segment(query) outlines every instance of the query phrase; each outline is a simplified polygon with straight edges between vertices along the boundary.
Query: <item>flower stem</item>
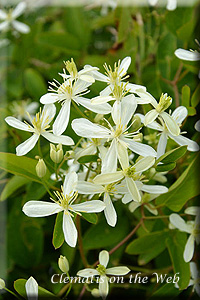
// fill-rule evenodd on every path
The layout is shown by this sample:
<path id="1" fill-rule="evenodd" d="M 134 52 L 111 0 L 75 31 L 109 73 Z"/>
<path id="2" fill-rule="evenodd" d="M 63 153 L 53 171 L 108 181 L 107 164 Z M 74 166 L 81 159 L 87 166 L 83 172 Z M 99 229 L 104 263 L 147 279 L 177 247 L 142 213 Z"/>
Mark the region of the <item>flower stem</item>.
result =
<path id="1" fill-rule="evenodd" d="M 72 102 L 72 103 L 76 111 L 78 111 L 80 115 L 84 118 L 90 119 L 79 109 L 79 108 L 77 104 L 73 101 Z"/>
<path id="2" fill-rule="evenodd" d="M 76 222 L 78 233 L 78 242 L 80 255 L 84 266 L 87 267 L 88 267 L 89 264 L 88 263 L 84 253 L 83 244 L 82 240 L 81 229 L 80 217 L 81 216 L 77 215 Z"/>

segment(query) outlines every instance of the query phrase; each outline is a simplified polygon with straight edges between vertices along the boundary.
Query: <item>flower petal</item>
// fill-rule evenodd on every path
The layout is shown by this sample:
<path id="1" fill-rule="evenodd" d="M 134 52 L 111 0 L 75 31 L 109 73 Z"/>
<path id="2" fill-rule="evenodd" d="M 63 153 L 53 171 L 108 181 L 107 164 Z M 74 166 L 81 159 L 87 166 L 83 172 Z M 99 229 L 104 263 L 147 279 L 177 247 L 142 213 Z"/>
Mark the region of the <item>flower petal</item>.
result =
<path id="1" fill-rule="evenodd" d="M 97 213 L 103 211 L 105 209 L 105 205 L 103 201 L 97 200 L 89 200 L 91 201 L 86 201 L 82 203 L 78 204 L 74 204 L 70 206 L 74 211 L 82 212 L 87 213 Z"/>
<path id="2" fill-rule="evenodd" d="M 186 50 L 180 48 L 175 51 L 175 55 L 180 59 L 188 61 L 196 61 L 200 60 L 200 53 L 196 51 L 192 51 Z"/>
<path id="3" fill-rule="evenodd" d="M 112 113 L 111 111 L 112 118 L 115 124 L 116 125 L 120 124 L 121 120 L 121 102 L 119 101 L 115 101 L 112 108 Z"/>
<path id="4" fill-rule="evenodd" d="M 19 156 L 25 155 L 30 151 L 33 149 L 37 142 L 39 138 L 39 135 L 35 134 L 34 133 L 31 137 L 24 142 L 17 146 L 16 149 L 16 155 Z"/>
<path id="5" fill-rule="evenodd" d="M 71 125 L 76 134 L 83 137 L 90 138 L 109 138 L 110 136 L 110 130 L 102 126 L 95 124 L 94 124 L 88 120 L 83 118 L 79 118 L 72 121 Z"/>
<path id="6" fill-rule="evenodd" d="M 168 188 L 164 186 L 160 185 L 147 185 L 143 184 L 141 190 L 148 193 L 155 194 L 162 194 L 168 192 Z"/>
<path id="7" fill-rule="evenodd" d="M 116 99 L 112 96 L 100 96 L 102 95 L 95 97 L 91 99 L 91 104 L 92 102 L 93 106 L 99 104 L 104 104 L 110 101 L 114 100 Z"/>
<path id="8" fill-rule="evenodd" d="M 99 263 L 105 267 L 106 268 L 109 261 L 109 255 L 108 251 L 104 250 L 102 250 L 99 254 Z"/>
<path id="9" fill-rule="evenodd" d="M 70 113 L 70 108 L 71 100 L 67 101 L 63 104 L 59 113 L 53 125 L 53 133 L 58 136 L 59 135 L 61 135 L 66 129 L 68 125 Z"/>
<path id="10" fill-rule="evenodd" d="M 200 214 L 200 207 L 196 206 L 192 206 L 187 208 L 186 208 L 184 212 L 184 213 L 196 216 L 196 215 Z"/>
<path id="11" fill-rule="evenodd" d="M 161 131 L 163 131 L 163 127 L 158 123 L 155 121 L 151 122 L 153 123 L 147 125 L 147 127 L 153 129 Z M 144 120 L 145 116 L 139 113 L 135 114 L 135 116 L 139 116 L 141 120 L 142 123 L 144 123 Z"/>
<path id="12" fill-rule="evenodd" d="M 129 204 L 129 210 L 133 213 L 136 209 L 142 205 L 142 203 L 133 201 Z"/>
<path id="13" fill-rule="evenodd" d="M 96 154 L 97 151 L 97 147 L 93 144 L 89 145 L 88 147 L 81 149 L 75 153 L 75 159 L 77 160 L 81 157 L 87 155 L 91 155 Z"/>
<path id="14" fill-rule="evenodd" d="M 171 116 L 172 116 L 172 117 L 176 122 L 177 123 L 181 125 L 183 121 L 184 121 L 188 114 L 188 112 L 187 108 L 183 106 L 180 106 L 176 108 L 173 112 Z"/>
<path id="15" fill-rule="evenodd" d="M 144 121 L 144 125 L 146 126 L 151 123 L 158 117 L 159 113 L 154 109 L 150 110 L 145 116 Z"/>
<path id="16" fill-rule="evenodd" d="M 122 199 L 122 203 L 125 204 L 126 204 L 132 201 L 133 200 L 132 196 L 128 191 L 127 195 L 126 193 Z M 136 202 L 133 203 L 137 204 L 137 207 L 141 205 L 140 203 Z"/>
<path id="17" fill-rule="evenodd" d="M 103 74 L 102 74 L 96 70 L 95 70 L 91 72 L 95 79 L 99 81 L 108 82 L 108 77 Z"/>
<path id="18" fill-rule="evenodd" d="M 56 113 L 56 108 L 54 104 L 47 104 L 45 105 L 44 106 L 42 112 L 42 124 L 43 126 L 49 124 L 52 120 L 54 117 Z"/>
<path id="19" fill-rule="evenodd" d="M 131 57 L 129 56 L 125 57 L 121 62 L 118 70 L 118 74 L 120 74 L 121 78 L 126 73 L 131 63 Z"/>
<path id="20" fill-rule="evenodd" d="M 45 132 L 41 135 L 45 138 L 50 141 L 50 142 L 59 144 L 60 142 L 63 145 L 74 145 L 74 141 L 69 137 L 64 135 L 57 136 L 53 134 L 48 132 Z"/>
<path id="21" fill-rule="evenodd" d="M 134 166 L 136 172 L 138 173 L 146 171 L 148 169 L 153 166 L 155 162 L 155 158 L 150 156 L 146 156 L 148 157 L 145 157 L 139 160 Z"/>
<path id="22" fill-rule="evenodd" d="M 196 131 L 200 132 L 200 120 L 198 120 L 195 124 L 194 128 L 195 128 Z"/>
<path id="23" fill-rule="evenodd" d="M 152 104 L 154 108 L 156 108 L 158 104 L 156 100 L 150 93 L 141 91 L 137 91 L 137 95 L 140 96 L 141 100 L 144 100 L 145 103 L 150 103 Z"/>
<path id="24" fill-rule="evenodd" d="M 159 115 L 161 115 L 167 127 L 167 128 L 172 135 L 174 136 L 178 136 L 180 133 L 180 129 L 176 122 L 168 113 L 164 112 L 163 112 Z"/>
<path id="25" fill-rule="evenodd" d="M 151 156 L 156 157 L 157 155 L 157 153 L 151 146 L 137 142 L 133 140 L 127 138 L 123 138 L 123 142 L 124 140 L 126 144 L 127 144 L 129 149 L 133 151 L 133 152 L 145 157 L 147 156 Z"/>
<path id="26" fill-rule="evenodd" d="M 107 173 L 101 174 L 96 176 L 93 180 L 94 183 L 97 184 L 106 184 L 104 185 L 108 184 L 113 183 L 122 179 L 124 176 L 122 171 L 116 171 L 118 172 Z"/>
<path id="27" fill-rule="evenodd" d="M 167 5 L 167 10 L 171 10 L 171 11 L 176 9 L 177 5 L 177 0 L 168 0 Z"/>
<path id="28" fill-rule="evenodd" d="M 137 187 L 133 179 L 128 177 L 126 177 L 126 183 L 129 191 L 132 196 L 133 200 L 137 202 L 141 202 L 141 196 Z"/>
<path id="29" fill-rule="evenodd" d="M 11 126 L 20 130 L 29 131 L 31 130 L 29 129 L 28 125 L 21 121 L 11 116 L 8 117 L 6 117 L 5 120 L 7 124 Z"/>
<path id="30" fill-rule="evenodd" d="M 0 23 L 0 31 L 2 31 L 8 27 L 9 27 L 9 22 L 7 21 L 3 21 L 5 22 Z"/>
<path id="31" fill-rule="evenodd" d="M 59 98 L 58 99 L 58 94 L 54 93 L 48 93 L 44 94 L 40 99 L 40 102 L 43 104 L 49 104 L 57 102 Z"/>
<path id="32" fill-rule="evenodd" d="M 19 17 L 25 10 L 27 6 L 26 2 L 23 1 L 19 3 L 12 12 L 12 18 L 14 18 L 14 19 Z"/>
<path id="33" fill-rule="evenodd" d="M 165 132 L 162 132 L 161 136 L 160 134 L 160 137 L 157 148 L 157 159 L 165 153 L 166 145 L 167 147 L 167 134 Z"/>
<path id="34" fill-rule="evenodd" d="M 119 267 L 114 267 L 106 269 L 106 274 L 109 275 L 116 275 L 116 276 L 120 275 L 122 276 L 127 274 L 131 271 L 128 267 L 124 266 L 117 266 Z"/>
<path id="35" fill-rule="evenodd" d="M 122 169 L 125 169 L 129 167 L 129 160 L 127 148 L 125 147 L 123 143 L 122 144 L 119 138 L 119 142 L 117 144 L 117 152 L 118 158 L 122 167 Z"/>
<path id="36" fill-rule="evenodd" d="M 76 99 L 78 103 L 90 110 L 96 113 L 103 114 L 108 114 L 110 113 L 112 109 L 110 105 L 107 103 L 99 104 L 95 104 L 95 105 L 88 99 L 81 97 L 79 97 Z"/>
<path id="37" fill-rule="evenodd" d="M 190 262 L 190 269 L 192 277 L 194 280 L 198 280 L 198 272 L 199 274 L 196 263 L 194 262 Z"/>
<path id="38" fill-rule="evenodd" d="M 75 247 L 77 242 L 77 239 L 78 235 L 77 230 L 73 221 L 72 218 L 68 212 L 64 212 L 63 217 L 63 229 L 65 240 L 68 245 L 72 247 Z"/>
<path id="39" fill-rule="evenodd" d="M 55 203 L 48 202 L 42 201 L 28 201 L 23 207 L 22 211 L 28 216 L 31 217 L 43 217 L 55 214 L 61 212 L 63 209 L 59 204 Z"/>
<path id="40" fill-rule="evenodd" d="M 99 275 L 98 271 L 95 269 L 90 268 L 86 268 L 77 272 L 77 275 L 83 277 L 93 277 L 91 276 Z"/>
<path id="41" fill-rule="evenodd" d="M 185 246 L 184 254 L 184 258 L 185 262 L 189 262 L 192 258 L 194 254 L 194 246 L 195 248 L 194 241 L 195 243 L 194 236 L 192 235 L 190 235 Z"/>
<path id="42" fill-rule="evenodd" d="M 5 20 L 7 17 L 6 11 L 5 13 L 4 11 L 0 9 L 0 20 Z"/>
<path id="43" fill-rule="evenodd" d="M 13 23 L 12 24 L 15 29 L 20 32 L 26 34 L 30 32 L 30 27 L 27 25 L 21 22 L 15 20 L 11 22 Z"/>
<path id="44" fill-rule="evenodd" d="M 170 222 L 177 228 L 181 231 L 189 233 L 191 233 L 191 231 L 190 227 L 186 224 L 185 220 L 178 215 L 179 214 L 172 213 L 169 217 Z"/>
<path id="45" fill-rule="evenodd" d="M 38 298 L 38 284 L 36 280 L 31 276 L 26 282 L 25 287 L 28 300 L 37 300 Z"/>
<path id="46" fill-rule="evenodd" d="M 139 91 L 146 92 L 146 88 L 145 86 L 129 83 L 126 85 L 126 89 L 130 91 L 129 92 L 134 93 L 141 92 Z M 146 102 L 149 103 L 149 102 L 150 101 Z M 144 102 L 143 103 L 144 105 Z"/>
<path id="47" fill-rule="evenodd" d="M 103 192 L 104 190 L 104 188 L 100 185 L 95 184 L 90 182 L 83 181 L 79 181 L 77 185 L 77 189 L 78 193 L 83 194 L 98 194 Z"/>
<path id="48" fill-rule="evenodd" d="M 128 95 L 123 98 L 121 102 L 121 122 L 125 128 L 125 126 L 127 126 L 133 115 L 134 114 L 137 107 L 137 103 L 136 98 L 134 95 Z"/>
<path id="49" fill-rule="evenodd" d="M 170 135 L 171 138 L 177 143 L 181 146 L 187 145 L 187 149 L 190 151 L 196 152 L 194 151 L 199 151 L 199 145 L 194 141 L 182 135 L 176 136 L 174 136 Z"/>
<path id="50" fill-rule="evenodd" d="M 114 206 L 110 197 L 108 193 L 105 193 L 104 196 L 104 203 L 106 207 L 105 206 L 104 212 L 107 222 L 110 226 L 115 227 L 117 220 L 117 216 Z"/>
<path id="51" fill-rule="evenodd" d="M 71 196 L 74 192 L 76 188 L 78 180 L 78 176 L 76 172 L 72 172 L 68 173 L 65 177 L 65 178 L 63 186 L 63 192 L 65 196 L 68 195 L 68 196 L 70 195 Z"/>
<path id="52" fill-rule="evenodd" d="M 101 172 L 104 173 L 111 173 L 116 171 L 117 169 L 117 143 L 115 139 L 114 138 L 104 158 L 102 163 L 102 167 Z"/>
<path id="53" fill-rule="evenodd" d="M 101 277 L 100 275 L 99 288 L 99 293 L 102 298 L 105 299 L 108 294 L 109 290 L 108 279 L 107 277 L 102 275 Z"/>

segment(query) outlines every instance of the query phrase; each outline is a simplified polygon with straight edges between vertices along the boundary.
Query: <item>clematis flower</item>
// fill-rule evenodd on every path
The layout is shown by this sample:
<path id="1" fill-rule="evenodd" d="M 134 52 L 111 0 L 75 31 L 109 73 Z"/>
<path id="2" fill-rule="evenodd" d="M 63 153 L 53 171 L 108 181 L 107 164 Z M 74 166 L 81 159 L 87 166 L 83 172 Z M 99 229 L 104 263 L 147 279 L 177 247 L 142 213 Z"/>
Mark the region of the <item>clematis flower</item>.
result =
<path id="1" fill-rule="evenodd" d="M 177 228 L 181 231 L 185 232 L 190 234 L 190 235 L 185 246 L 184 255 L 183 254 L 185 262 L 189 262 L 192 258 L 194 253 L 195 244 L 195 240 L 198 245 L 200 242 L 200 216 L 198 213 L 194 221 L 189 221 L 187 222 L 177 214 L 173 213 L 174 214 L 171 214 L 169 218 L 171 223 Z"/>
<path id="2" fill-rule="evenodd" d="M 30 27 L 23 23 L 16 20 L 25 10 L 26 8 L 26 3 L 24 2 L 20 2 L 15 8 L 10 10 L 7 12 L 3 11 L 5 10 L 0 10 L 0 20 L 4 21 L 1 23 L 0 24 L 0 31 L 6 31 L 10 29 L 8 28 L 13 28 L 19 32 L 22 33 L 26 34 L 30 32 Z"/>
<path id="3" fill-rule="evenodd" d="M 99 290 L 100 296 L 104 298 L 105 299 L 108 294 L 109 290 L 109 279 L 106 275 L 111 275 L 122 276 L 127 274 L 131 271 L 128 267 L 124 266 L 120 266 L 116 267 L 108 268 L 107 267 L 109 260 L 109 253 L 105 250 L 104 250 L 99 253 L 99 264 L 98 264 L 96 269 L 88 268 L 78 271 L 77 275 L 83 277 L 87 277 L 85 278 L 96 276 L 100 276 L 99 281 Z"/>
<path id="4" fill-rule="evenodd" d="M 171 10 L 171 11 L 176 9 L 177 5 L 177 0 L 168 0 L 167 3 L 167 10 Z M 151 6 L 155 6 L 157 4 L 158 0 L 148 0 L 148 1 Z"/>
<path id="5" fill-rule="evenodd" d="M 85 141 L 81 144 L 82 148 L 77 148 L 75 154 L 75 160 L 77 160 L 81 157 L 87 155 L 93 155 L 97 153 L 98 150 L 100 152 L 100 156 L 103 161 L 103 157 L 104 158 L 107 151 L 105 147 L 103 145 L 104 143 L 102 139 L 96 138 L 90 138 L 92 139 L 88 139 L 88 141 Z"/>
<path id="6" fill-rule="evenodd" d="M 71 101 L 74 101 L 76 104 L 81 105 L 94 112 L 102 114 L 107 114 L 111 112 L 111 108 L 109 104 L 105 104 L 96 106 L 92 105 L 89 100 L 81 96 L 89 92 L 87 87 L 91 85 L 91 82 L 87 82 L 80 80 L 75 81 L 69 80 L 64 78 L 64 82 L 61 84 L 57 81 L 52 82 L 49 88 L 50 93 L 44 94 L 40 99 L 41 104 L 48 104 L 52 103 L 61 102 L 62 106 L 60 111 L 53 125 L 53 133 L 56 135 L 61 135 L 66 129 L 69 121 Z"/>
<path id="7" fill-rule="evenodd" d="M 37 300 L 38 298 L 38 284 L 36 280 L 31 276 L 27 281 L 25 285 L 26 292 L 28 300 Z"/>
<path id="8" fill-rule="evenodd" d="M 158 158 L 164 154 L 167 144 L 167 139 L 170 138 L 174 140 L 175 142 L 181 146 L 187 145 L 187 149 L 190 151 L 194 151 L 194 152 L 199 150 L 199 145 L 194 141 L 184 136 L 182 132 L 179 133 L 179 135 L 173 135 L 169 130 L 166 125 L 160 117 L 160 120 L 161 124 L 155 121 L 154 121 L 146 126 L 150 128 L 162 132 L 158 143 L 157 152 L 157 158 Z M 177 125 L 178 126 L 180 127 L 185 118 L 187 117 L 188 113 L 187 109 L 183 106 L 178 106 L 174 111 L 171 116 L 171 117 Z M 145 117 L 141 114 L 137 114 L 140 118 L 142 123 L 144 123 Z"/>
<path id="9" fill-rule="evenodd" d="M 31 118 L 34 118 L 34 115 L 39 106 L 39 103 L 37 102 L 30 102 L 30 100 L 24 101 L 26 100 L 23 100 L 19 102 L 17 101 L 13 101 L 9 107 L 10 111 L 12 112 L 13 116 L 20 120 L 26 119 L 25 120 L 29 121 L 29 116 L 27 113 L 27 112 L 30 114 Z"/>
<path id="10" fill-rule="evenodd" d="M 119 159 L 121 165 L 124 158 L 125 152 L 127 152 L 127 148 L 140 155 L 145 156 L 156 156 L 157 154 L 155 150 L 151 147 L 147 145 L 137 142 L 138 136 L 136 132 L 128 133 L 127 123 L 128 124 L 136 109 L 137 105 L 134 95 L 128 95 L 122 99 L 120 109 L 114 107 L 111 114 L 114 122 L 116 126 L 112 127 L 108 122 L 109 129 L 100 125 L 94 124 L 88 120 L 83 118 L 72 120 L 72 127 L 76 134 L 88 138 L 101 138 L 109 140 L 112 140 L 111 144 L 103 160 L 102 169 L 102 173 L 108 172 L 112 172 L 116 171 L 117 165 L 117 159 Z M 131 140 L 130 137 L 134 137 Z"/>
<path id="11" fill-rule="evenodd" d="M 66 243 L 71 247 L 75 247 L 77 242 L 77 230 L 73 221 L 74 214 L 78 214 L 81 215 L 81 212 L 88 213 L 95 213 L 100 212 L 104 210 L 105 206 L 103 202 L 99 200 L 92 200 L 77 204 L 73 204 L 76 199 L 77 199 L 78 195 L 76 189 L 78 178 L 76 172 L 71 173 L 66 175 L 63 186 L 61 186 L 61 192 L 57 191 L 54 193 L 58 200 L 56 201 L 51 198 L 55 203 L 46 202 L 44 201 L 30 201 L 25 204 L 22 209 L 25 214 L 30 217 L 43 217 L 48 216 L 64 211 L 63 218 L 63 230 Z"/>
<path id="12" fill-rule="evenodd" d="M 27 140 L 18 146 L 17 146 L 16 150 L 16 154 L 19 156 L 25 155 L 26 154 L 33 149 L 39 139 L 40 135 L 47 139 L 49 141 L 53 143 L 60 143 L 64 145 L 73 145 L 74 143 L 72 139 L 70 137 L 66 136 L 57 136 L 46 130 L 51 126 L 49 124 L 52 120 L 55 115 L 56 111 L 55 105 L 51 104 L 49 105 L 45 105 L 42 111 L 38 112 L 34 118 L 32 119 L 29 113 L 28 114 L 30 121 L 31 125 L 25 121 L 26 122 L 23 122 L 15 118 L 10 116 L 5 118 L 5 121 L 11 126 L 18 129 L 33 133 L 33 135 Z"/>
<path id="13" fill-rule="evenodd" d="M 133 200 L 137 202 L 141 202 L 141 196 L 140 194 L 138 185 L 143 183 L 139 182 L 143 179 L 142 171 L 143 172 L 147 170 L 153 166 L 155 162 L 155 158 L 150 156 L 145 157 L 141 159 L 132 166 L 129 166 L 128 157 L 128 156 L 125 151 L 124 155 L 123 164 L 122 170 L 120 171 L 113 172 L 100 174 L 96 176 L 93 180 L 95 184 L 109 184 L 120 181 L 125 178 L 125 183 L 128 190 Z M 123 203 L 126 203 L 125 199 Z"/>

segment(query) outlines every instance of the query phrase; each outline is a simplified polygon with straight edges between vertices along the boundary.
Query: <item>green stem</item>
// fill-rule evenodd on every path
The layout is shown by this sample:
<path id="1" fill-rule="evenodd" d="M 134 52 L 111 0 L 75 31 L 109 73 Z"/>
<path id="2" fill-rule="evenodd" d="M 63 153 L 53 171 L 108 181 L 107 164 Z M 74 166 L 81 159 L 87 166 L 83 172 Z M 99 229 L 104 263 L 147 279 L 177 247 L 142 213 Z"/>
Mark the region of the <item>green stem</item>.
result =
<path id="1" fill-rule="evenodd" d="M 75 150 L 84 138 L 82 136 L 72 150 L 73 152 Z"/>
<path id="2" fill-rule="evenodd" d="M 45 188 L 49 194 L 54 200 L 55 197 L 54 196 L 50 191 L 45 181 L 41 178 L 42 183 Z"/>
<path id="3" fill-rule="evenodd" d="M 38 139 L 38 148 L 39 156 L 42 158 L 43 157 L 42 154 L 40 142 L 40 139 Z"/>
<path id="4" fill-rule="evenodd" d="M 77 215 L 76 222 L 78 233 L 78 238 L 79 250 L 82 261 L 84 266 L 87 268 L 89 264 L 88 263 L 84 253 L 82 238 L 81 231 L 80 217 L 81 216 Z"/>
<path id="5" fill-rule="evenodd" d="M 77 104 L 73 101 L 72 102 L 72 103 L 76 111 L 78 111 L 80 115 L 84 118 L 90 119 L 79 109 L 79 108 Z"/>
<path id="6" fill-rule="evenodd" d="M 4 289 L 8 292 L 13 295 L 18 299 L 21 300 L 21 298 L 13 292 L 12 291 L 5 287 Z"/>

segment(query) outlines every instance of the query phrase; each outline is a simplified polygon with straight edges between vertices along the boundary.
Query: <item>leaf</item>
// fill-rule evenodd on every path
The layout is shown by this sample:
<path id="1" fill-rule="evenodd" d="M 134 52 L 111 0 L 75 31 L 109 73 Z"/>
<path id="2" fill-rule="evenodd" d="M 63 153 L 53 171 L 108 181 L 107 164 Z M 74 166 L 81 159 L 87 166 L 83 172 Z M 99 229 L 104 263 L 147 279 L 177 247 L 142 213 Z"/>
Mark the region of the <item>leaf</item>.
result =
<path id="1" fill-rule="evenodd" d="M 188 200 L 200 194 L 199 180 L 199 176 L 197 166 L 199 166 L 200 164 L 200 155 L 198 154 L 197 154 L 194 159 L 187 168 L 173 185 L 170 187 L 168 192 L 164 194 L 159 196 L 156 200 L 156 205 L 160 205 L 161 204 L 165 205 L 172 210 L 177 212 L 181 210 L 181 209 Z"/>
<path id="2" fill-rule="evenodd" d="M 93 162 L 96 162 L 98 158 L 98 156 L 96 155 L 86 155 L 84 156 L 79 158 L 78 161 L 81 165 L 82 164 Z"/>
<path id="3" fill-rule="evenodd" d="M 177 148 L 169 151 L 164 154 L 157 160 L 156 159 L 156 163 L 157 165 L 160 161 L 161 162 L 165 164 L 171 163 L 176 161 L 182 157 L 186 152 L 187 150 L 187 146 L 181 146 Z"/>
<path id="4" fill-rule="evenodd" d="M 148 254 L 148 260 L 152 259 L 156 257 L 162 252 L 163 252 L 166 247 L 165 241 L 168 236 L 168 231 L 158 231 L 150 233 L 149 233 L 142 236 L 132 241 L 127 247 L 125 251 L 129 254 L 135 254 L 133 255 L 142 254 Z"/>
<path id="5" fill-rule="evenodd" d="M 15 175 L 22 176 L 30 180 L 35 181 L 41 183 L 40 179 L 36 174 L 35 168 L 38 161 L 24 156 L 16 156 L 15 154 L 0 152 L 0 169 L 2 169 L 6 171 Z M 49 171 L 47 171 L 47 173 L 45 177 L 46 177 L 50 176 Z"/>
<path id="6" fill-rule="evenodd" d="M 56 219 L 54 229 L 53 235 L 53 239 L 52 242 L 55 249 L 57 249 L 61 247 L 64 242 L 64 235 L 62 227 L 63 219 L 63 212 L 59 212 L 61 213 L 58 213 Z"/>
<path id="7" fill-rule="evenodd" d="M 47 93 L 47 88 L 45 82 L 43 78 L 38 71 L 34 69 L 29 68 L 25 70 L 24 75 L 24 80 L 26 89 L 31 97 L 35 100 L 38 100 L 43 94 Z"/>
<path id="8" fill-rule="evenodd" d="M 126 7 L 121 7 L 121 12 L 119 21 L 118 36 L 118 41 L 116 42 L 120 43 L 124 41 L 125 40 L 128 33 L 128 29 L 130 28 L 131 16 L 131 12 L 130 8 L 125 6 Z"/>
<path id="9" fill-rule="evenodd" d="M 174 162 L 166 164 L 161 164 L 156 166 L 156 171 L 159 172 L 163 172 L 172 170 L 176 167 L 176 163 Z"/>
<path id="10" fill-rule="evenodd" d="M 166 243 L 170 256 L 173 265 L 174 273 L 179 273 L 180 278 L 178 282 L 180 289 L 184 289 L 188 286 L 190 279 L 190 268 L 189 264 L 184 261 L 183 255 L 187 239 L 187 237 L 186 233 L 180 232 L 178 230 L 174 230 L 170 233 L 172 233 L 166 241 Z"/>
<path id="11" fill-rule="evenodd" d="M 98 220 L 98 218 L 96 214 L 94 213 L 81 213 L 82 217 L 89 222 L 93 224 L 96 224 Z"/>
<path id="12" fill-rule="evenodd" d="M 27 296 L 25 286 L 27 280 L 25 279 L 19 279 L 15 281 L 14 282 L 14 287 L 18 294 L 25 298 L 27 298 Z M 39 286 L 38 287 L 38 293 L 39 299 L 56 299 L 54 298 L 59 299 L 56 296 L 47 290 Z"/>
<path id="13" fill-rule="evenodd" d="M 12 177 L 5 186 L 1 194 L 0 201 L 4 201 L 5 200 L 21 187 L 27 183 L 31 182 L 30 181 L 30 180 L 24 177 L 18 176 L 16 176 L 16 175 Z"/>
<path id="14" fill-rule="evenodd" d="M 167 283 L 165 284 L 155 292 L 153 294 L 149 299 L 162 299 L 167 297 L 168 296 L 171 298 L 169 299 L 173 299 L 179 295 L 181 291 L 177 288 L 176 289 L 174 283 Z"/>
<path id="15" fill-rule="evenodd" d="M 193 94 L 191 99 L 191 103 L 192 107 L 195 107 L 199 104 L 200 100 L 199 93 L 200 95 L 200 83 L 195 90 Z"/>
<path id="16" fill-rule="evenodd" d="M 182 88 L 182 105 L 186 107 L 187 109 L 190 105 L 190 87 L 186 85 L 185 84 Z"/>
<path id="17" fill-rule="evenodd" d="M 194 27 L 195 27 L 195 23 L 196 23 L 194 19 L 193 19 L 189 21 L 182 26 L 176 31 L 178 38 L 184 41 L 185 43 L 185 41 L 189 41 L 193 33 Z"/>

